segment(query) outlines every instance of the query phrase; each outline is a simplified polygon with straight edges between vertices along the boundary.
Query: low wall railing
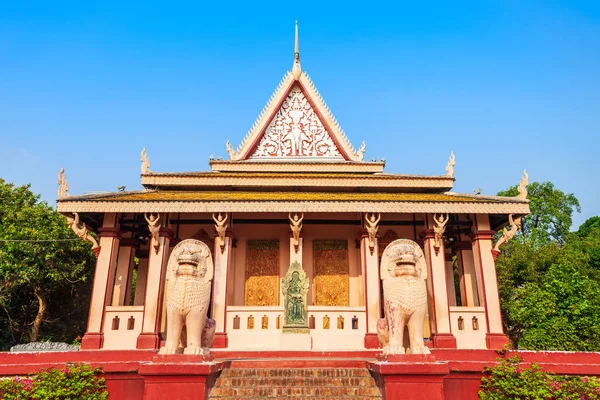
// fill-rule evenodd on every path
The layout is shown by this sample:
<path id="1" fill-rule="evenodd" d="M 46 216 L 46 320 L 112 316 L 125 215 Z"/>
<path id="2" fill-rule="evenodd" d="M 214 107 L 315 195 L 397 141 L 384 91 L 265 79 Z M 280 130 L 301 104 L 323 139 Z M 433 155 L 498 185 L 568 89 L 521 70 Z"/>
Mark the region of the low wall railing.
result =
<path id="1" fill-rule="evenodd" d="M 308 321 L 313 349 L 364 349 L 364 337 L 366 330 L 366 313 L 364 307 L 314 306 L 307 306 Z M 227 330 L 229 341 L 229 348 L 236 349 L 278 349 L 284 323 L 284 308 L 279 306 L 254 307 L 250 306 L 228 306 L 227 311 Z"/>
<path id="2" fill-rule="evenodd" d="M 450 312 L 451 330 L 457 341 L 457 347 L 463 349 L 486 349 L 486 337 L 487 327 L 484 307 L 471 307 L 453 306 L 449 308 Z"/>
<path id="3" fill-rule="evenodd" d="M 105 309 L 105 317 L 103 331 L 104 336 L 103 349 L 136 349 L 137 337 L 141 331 L 144 308 L 143 306 L 107 306 Z"/>

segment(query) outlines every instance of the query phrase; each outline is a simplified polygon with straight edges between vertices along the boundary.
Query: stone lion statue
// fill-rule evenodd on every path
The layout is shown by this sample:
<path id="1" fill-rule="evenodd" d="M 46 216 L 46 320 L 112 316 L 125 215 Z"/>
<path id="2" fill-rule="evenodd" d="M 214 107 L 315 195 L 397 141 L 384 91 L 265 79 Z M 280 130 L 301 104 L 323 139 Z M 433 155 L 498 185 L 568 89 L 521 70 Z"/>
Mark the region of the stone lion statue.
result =
<path id="1" fill-rule="evenodd" d="M 405 351 L 409 354 L 430 354 L 429 349 L 424 345 L 423 336 L 424 319 L 427 311 L 427 291 L 425 281 L 427 277 L 427 268 L 423 252 L 416 242 L 406 239 L 398 239 L 389 244 L 382 255 L 380 270 L 383 285 L 385 318 L 378 320 L 377 327 L 378 337 L 383 349 L 383 354 L 405 354 L 404 344 L 405 340 L 404 335 L 405 327 L 408 327 L 410 347 Z"/>
<path id="2" fill-rule="evenodd" d="M 201 241 L 193 239 L 186 239 L 175 246 L 169 258 L 167 269 L 167 290 L 166 294 L 167 312 L 167 321 L 166 344 L 160 349 L 159 354 L 173 354 L 180 353 L 196 355 L 201 354 L 207 355 L 214 339 L 215 325 L 214 320 L 207 318 L 207 312 L 210 301 L 212 281 L 214 270 L 211 253 L 207 245 Z"/>

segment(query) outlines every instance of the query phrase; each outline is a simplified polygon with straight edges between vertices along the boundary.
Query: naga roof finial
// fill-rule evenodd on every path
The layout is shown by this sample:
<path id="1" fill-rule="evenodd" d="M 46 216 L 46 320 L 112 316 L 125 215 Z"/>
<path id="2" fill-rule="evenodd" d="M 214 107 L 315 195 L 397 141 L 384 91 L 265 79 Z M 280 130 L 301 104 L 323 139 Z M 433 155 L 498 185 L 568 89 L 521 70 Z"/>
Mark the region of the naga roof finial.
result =
<path id="1" fill-rule="evenodd" d="M 299 43 L 298 34 L 298 21 L 296 21 L 295 28 L 295 42 L 294 61 L 292 71 L 292 73 L 295 79 L 298 80 L 302 74 L 302 69 L 300 63 Z"/>
<path id="2" fill-rule="evenodd" d="M 527 199 L 528 194 L 527 187 L 529 183 L 529 177 L 526 171 L 524 169 L 522 178 L 517 188 L 519 193 L 516 197 L 523 200 Z"/>

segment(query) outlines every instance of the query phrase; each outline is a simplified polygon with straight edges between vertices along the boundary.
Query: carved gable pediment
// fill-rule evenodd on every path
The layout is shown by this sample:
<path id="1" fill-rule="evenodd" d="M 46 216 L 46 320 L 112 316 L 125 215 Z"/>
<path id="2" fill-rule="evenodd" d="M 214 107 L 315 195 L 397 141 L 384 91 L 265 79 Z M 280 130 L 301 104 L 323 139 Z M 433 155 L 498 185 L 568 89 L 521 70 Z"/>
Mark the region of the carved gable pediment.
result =
<path id="1" fill-rule="evenodd" d="M 283 103 L 269 124 L 256 148 L 249 158 L 256 159 L 279 157 L 322 157 L 343 159 L 338 147 L 299 85 L 295 84 L 288 93 Z"/>
<path id="2" fill-rule="evenodd" d="M 239 147 L 235 150 L 227 143 L 230 160 L 244 160 L 267 161 L 310 159 L 312 161 L 362 161 L 365 149 L 364 143 L 359 149 L 355 150 L 308 76 L 303 72 L 299 78 L 294 78 L 289 72 L 284 78 Z"/>

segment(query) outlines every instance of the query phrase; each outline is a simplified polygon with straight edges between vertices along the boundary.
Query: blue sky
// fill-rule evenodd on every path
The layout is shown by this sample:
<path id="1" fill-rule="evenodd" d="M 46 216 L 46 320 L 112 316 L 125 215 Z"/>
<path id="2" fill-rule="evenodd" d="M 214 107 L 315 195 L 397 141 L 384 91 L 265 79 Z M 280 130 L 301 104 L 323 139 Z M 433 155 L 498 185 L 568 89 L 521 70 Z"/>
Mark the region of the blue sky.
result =
<path id="1" fill-rule="evenodd" d="M 140 150 L 147 145 L 153 171 L 207 171 L 210 154 L 226 156 L 225 141 L 238 145 L 285 72 L 292 67 L 294 20 L 299 19 L 301 61 L 355 146 L 367 141 L 366 158 L 386 158 L 386 172 L 442 175 L 451 149 L 457 154 L 455 191 L 471 192 L 478 187 L 488 195 L 518 183 L 525 167 L 532 181 L 551 181 L 559 188 L 578 196 L 583 212 L 575 217 L 575 225 L 600 212 L 600 158 L 597 147 L 600 130 L 600 1 L 505 1 L 459 2 L 281 2 L 164 2 L 4 2 L 0 7 L 0 177 L 19 184 L 28 183 L 47 200 L 54 203 L 57 171 L 64 165 L 72 194 L 110 190 L 124 184 L 128 190 L 139 188 Z"/>

